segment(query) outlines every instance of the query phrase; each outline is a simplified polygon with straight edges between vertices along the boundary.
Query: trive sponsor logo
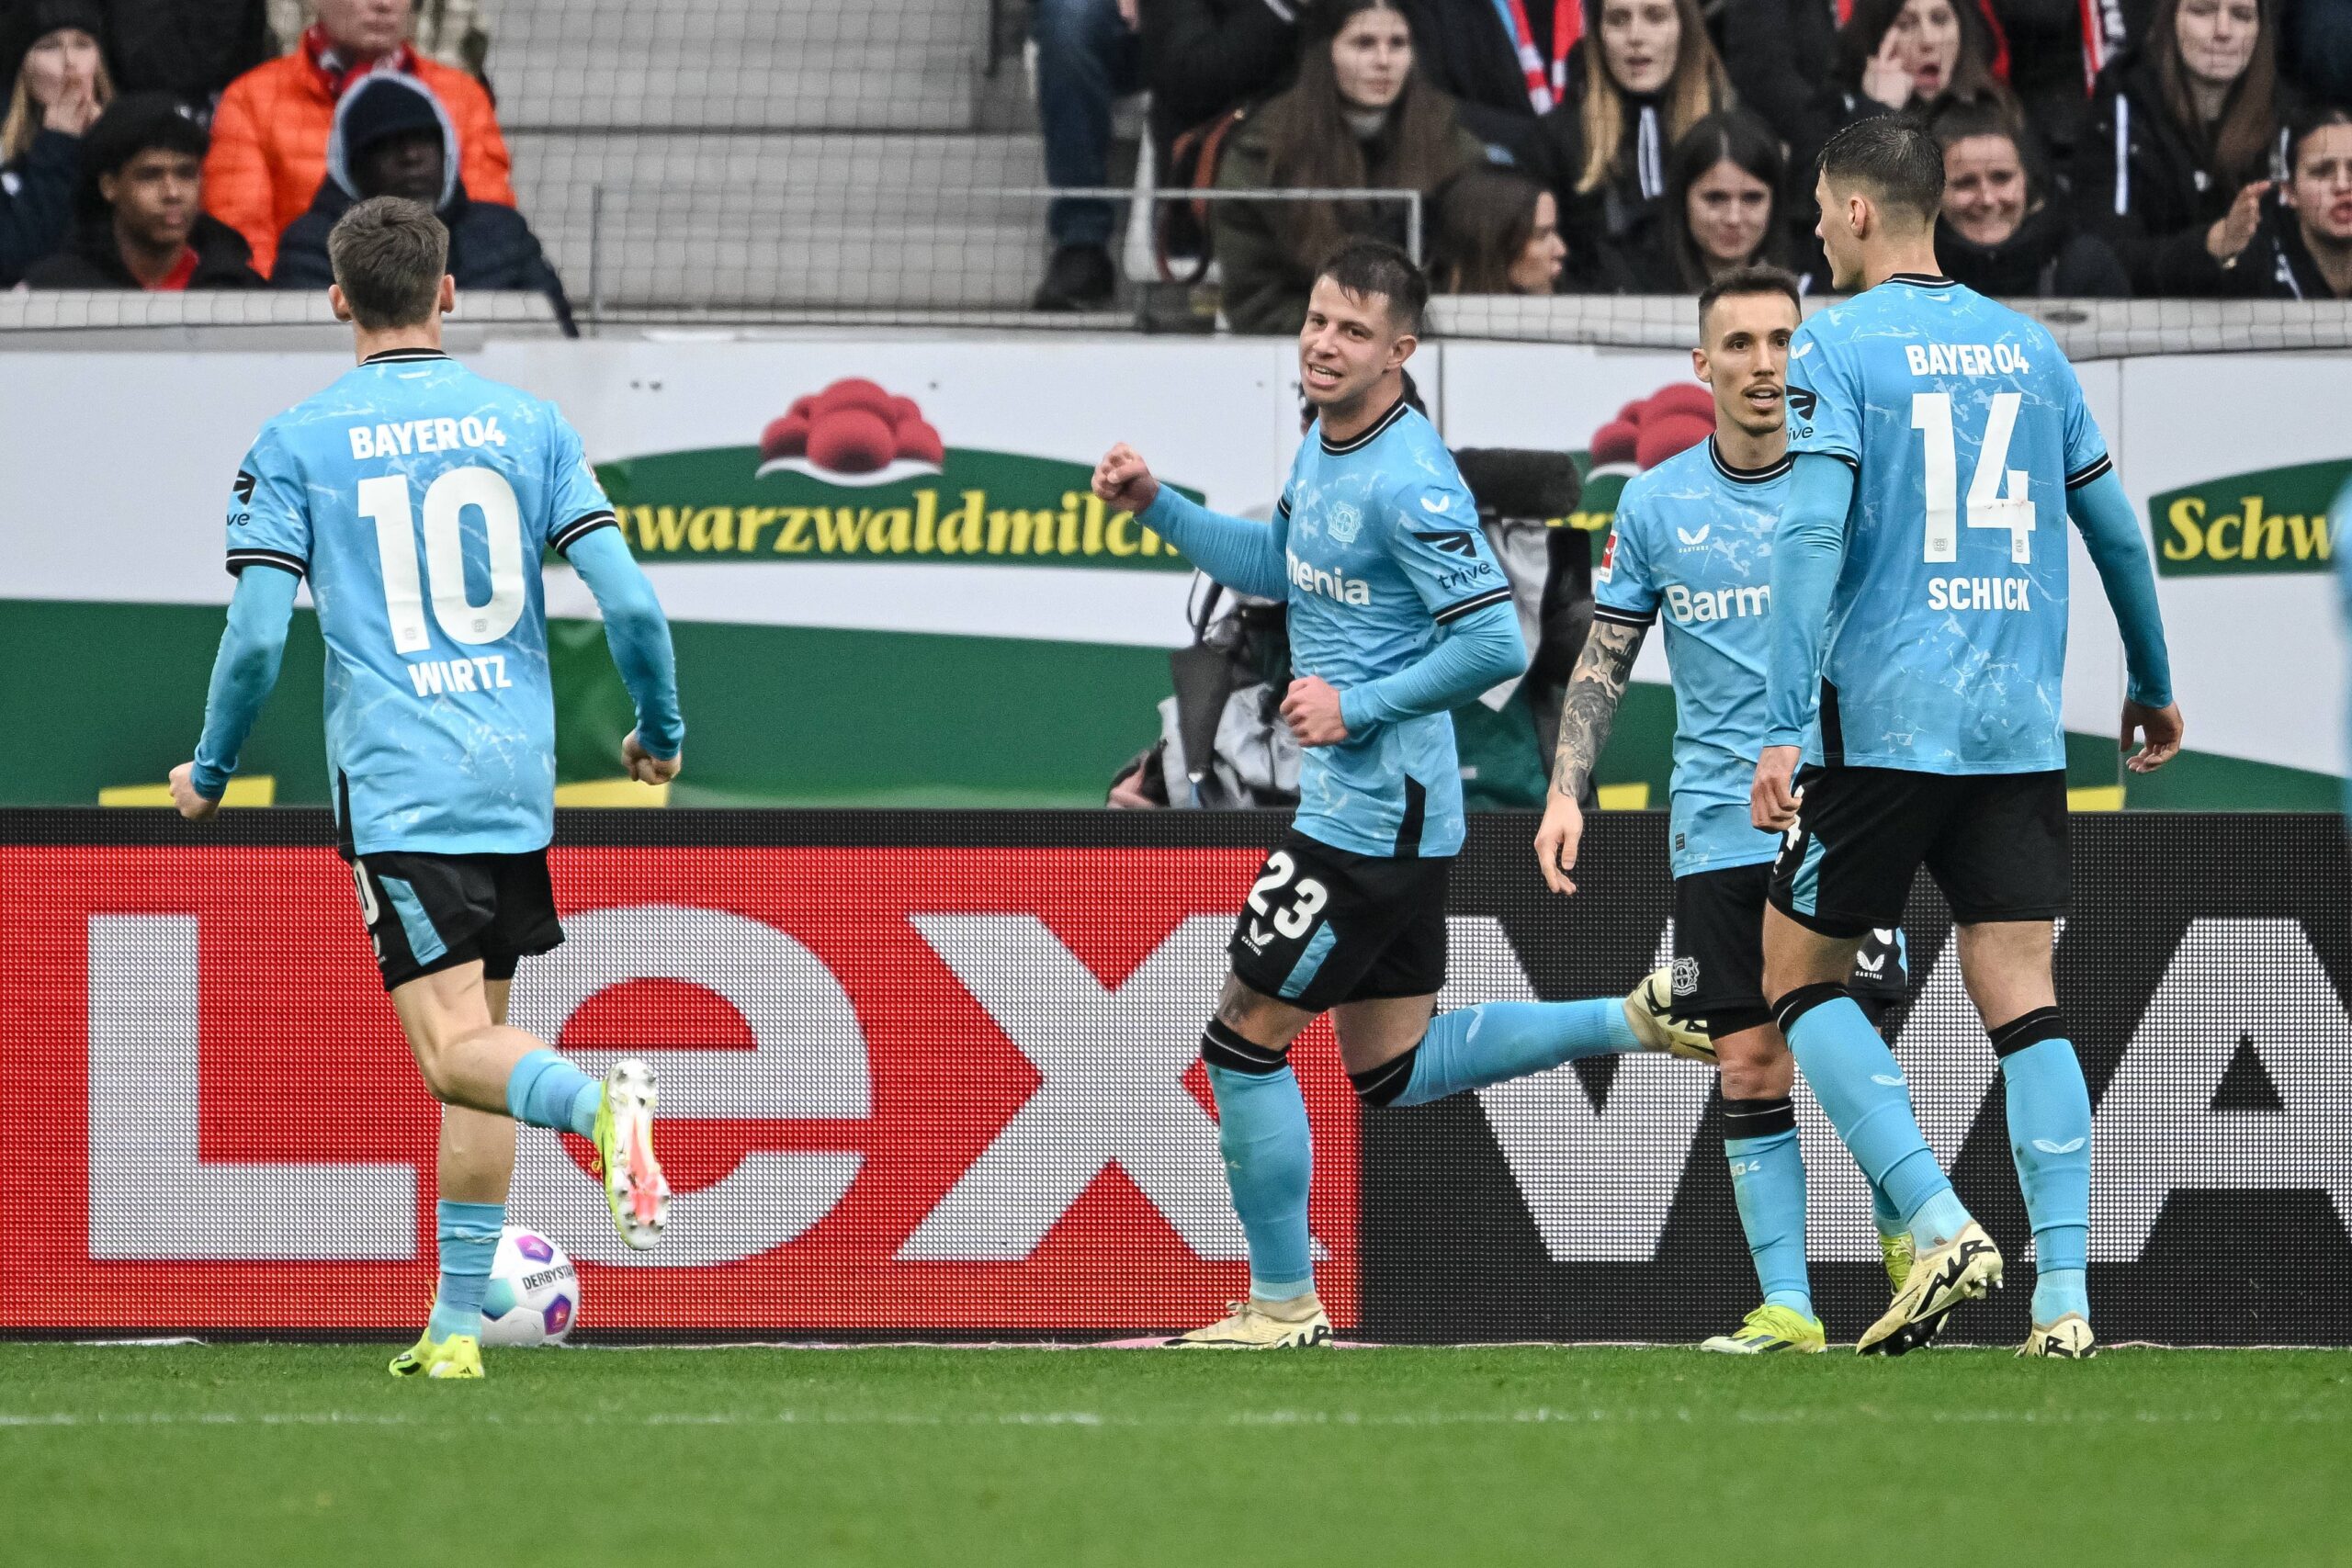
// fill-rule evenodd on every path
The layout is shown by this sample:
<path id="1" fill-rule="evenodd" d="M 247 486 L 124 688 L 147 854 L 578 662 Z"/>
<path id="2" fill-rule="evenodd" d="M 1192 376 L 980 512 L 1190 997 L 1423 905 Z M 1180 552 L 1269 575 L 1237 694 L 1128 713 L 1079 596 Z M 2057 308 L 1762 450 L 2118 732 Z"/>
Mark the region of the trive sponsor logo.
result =
<path id="1" fill-rule="evenodd" d="M 2007 611 L 2030 611 L 2030 580 L 2015 577 L 1937 577 L 1929 580 L 1928 597 L 1928 608 L 1939 612 Z"/>
<path id="2" fill-rule="evenodd" d="M 491 655 L 444 660 L 413 661 L 407 669 L 418 697 L 504 689 L 513 685 L 506 670 L 507 656 Z"/>
<path id="3" fill-rule="evenodd" d="M 1294 554 L 1287 554 L 1288 574 L 1292 585 L 1299 590 L 1317 593 L 1351 606 L 1369 606 L 1372 602 L 1370 587 L 1363 580 L 1348 578 L 1340 572 L 1316 568 Z"/>
<path id="4" fill-rule="evenodd" d="M 348 427 L 347 435 L 353 458 L 363 461 L 485 446 L 503 447 L 507 440 L 494 415 L 484 418 L 469 416 L 461 419 L 432 418 L 386 423 L 358 424 Z"/>
<path id="5" fill-rule="evenodd" d="M 1908 371 L 1915 376 L 1980 376 L 2029 374 L 2030 367 L 2026 355 L 2013 344 L 2004 343 L 1992 344 L 1906 344 L 1905 351 Z"/>
<path id="6" fill-rule="evenodd" d="M 1663 591 L 1668 615 L 1678 624 L 1691 624 L 1762 615 L 1770 613 L 1770 584 L 1761 584 L 1694 590 L 1681 584 L 1668 584 Z"/>

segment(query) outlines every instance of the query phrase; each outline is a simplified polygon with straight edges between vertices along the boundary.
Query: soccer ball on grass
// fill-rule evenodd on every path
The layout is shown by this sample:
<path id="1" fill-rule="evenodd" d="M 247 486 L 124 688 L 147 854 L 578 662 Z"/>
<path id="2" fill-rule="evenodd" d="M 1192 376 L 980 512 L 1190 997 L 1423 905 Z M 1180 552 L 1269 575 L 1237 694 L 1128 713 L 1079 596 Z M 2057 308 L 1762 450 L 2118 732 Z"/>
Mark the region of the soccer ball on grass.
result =
<path id="1" fill-rule="evenodd" d="M 483 1345 L 500 1347 L 530 1347 L 562 1342 L 575 1323 L 581 1300 L 575 1267 L 559 1246 L 536 1231 L 508 1225 L 502 1235 L 483 1306 Z"/>

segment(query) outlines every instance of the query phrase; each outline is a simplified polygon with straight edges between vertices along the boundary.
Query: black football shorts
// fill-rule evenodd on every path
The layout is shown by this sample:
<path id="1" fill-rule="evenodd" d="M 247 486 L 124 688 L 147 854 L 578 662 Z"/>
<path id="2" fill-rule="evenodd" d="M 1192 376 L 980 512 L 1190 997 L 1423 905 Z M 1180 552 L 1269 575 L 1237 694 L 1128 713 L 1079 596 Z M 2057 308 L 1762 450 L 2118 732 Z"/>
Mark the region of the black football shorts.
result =
<path id="1" fill-rule="evenodd" d="M 520 957 L 550 952 L 563 941 L 544 850 L 526 853 L 451 855 L 399 852 L 360 855 L 352 867 L 362 911 L 387 990 L 440 970 L 480 959 L 489 980 L 512 979 Z"/>
<path id="2" fill-rule="evenodd" d="M 1675 958 L 1672 969 L 1672 1015 L 1679 1021 L 1703 1022 L 1711 1039 L 1719 1039 L 1772 1021 L 1763 992 L 1761 946 L 1763 915 L 1773 869 L 1770 862 L 1747 865 L 1686 874 L 1675 880 Z M 1899 926 L 1872 930 L 1858 954 L 1849 989 L 1873 1009 L 1901 1000 L 1907 991 L 1906 952 Z"/>
<path id="3" fill-rule="evenodd" d="M 1436 994 L 1444 983 L 1447 946 L 1444 908 L 1451 858 L 1394 858 L 1365 855 L 1326 845 L 1293 829 L 1266 859 L 1254 882 L 1229 943 L 1233 975 L 1254 991 L 1316 1013 L 1347 1001 Z"/>
<path id="4" fill-rule="evenodd" d="M 2006 774 L 1946 775 L 1892 769 L 1839 766 L 1805 768 L 1799 773 L 1800 820 L 1773 863 L 1770 897 L 1775 908 L 1824 936 L 1849 939 L 1899 923 L 1917 870 L 1924 863 L 1961 924 L 2057 919 L 2068 912 L 2070 891 L 2067 804 L 2064 771 Z"/>

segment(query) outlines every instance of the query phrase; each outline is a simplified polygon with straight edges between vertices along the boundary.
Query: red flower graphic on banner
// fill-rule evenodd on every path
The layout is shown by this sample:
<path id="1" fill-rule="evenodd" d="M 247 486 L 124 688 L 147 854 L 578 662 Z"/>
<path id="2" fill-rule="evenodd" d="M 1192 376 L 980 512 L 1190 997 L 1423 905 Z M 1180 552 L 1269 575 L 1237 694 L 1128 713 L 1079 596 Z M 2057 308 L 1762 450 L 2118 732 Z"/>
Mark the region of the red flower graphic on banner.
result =
<path id="1" fill-rule="evenodd" d="M 767 424 L 761 436 L 759 475 L 792 470 L 837 484 L 872 487 L 918 474 L 938 474 L 945 456 L 943 439 L 911 399 L 892 394 L 870 379 L 849 378 L 835 381 L 820 392 L 797 398 L 785 414 Z"/>
<path id="2" fill-rule="evenodd" d="M 1687 382 L 1671 384 L 1645 398 L 1630 401 L 1595 433 L 1589 446 L 1593 468 L 1615 467 L 1628 472 L 1648 469 L 1708 438 L 1714 430 L 1715 413 L 1713 393 L 1704 386 Z"/>

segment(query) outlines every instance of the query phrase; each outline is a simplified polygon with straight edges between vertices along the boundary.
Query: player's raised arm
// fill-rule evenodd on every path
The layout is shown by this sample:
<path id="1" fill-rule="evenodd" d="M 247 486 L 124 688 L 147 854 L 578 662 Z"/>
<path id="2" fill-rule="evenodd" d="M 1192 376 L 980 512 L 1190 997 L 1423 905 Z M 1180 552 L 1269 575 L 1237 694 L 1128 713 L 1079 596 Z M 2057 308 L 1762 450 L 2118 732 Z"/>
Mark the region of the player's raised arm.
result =
<path id="1" fill-rule="evenodd" d="M 1391 554 L 1427 607 L 1440 636 L 1419 658 L 1389 674 L 1336 694 L 1320 681 L 1295 682 L 1283 711 L 1303 744 L 1323 744 L 1363 734 L 1376 725 L 1449 712 L 1505 680 L 1523 674 L 1530 661 L 1507 578 L 1480 532 L 1474 501 L 1457 480 L 1398 497 Z M 1317 729 L 1302 724 L 1293 710 L 1310 696 L 1300 688 L 1311 685 L 1331 694 L 1330 716 L 1338 722 Z"/>
<path id="2" fill-rule="evenodd" d="M 1140 523 L 1157 532 L 1213 579 L 1232 591 L 1278 602 L 1287 599 L 1288 585 L 1283 555 L 1276 527 L 1210 511 L 1159 482 L 1138 454 L 1124 443 L 1114 446 L 1098 465 L 1091 482 L 1092 492 L 1107 504 L 1132 513 Z M 1286 510 L 1286 501 L 1278 509 L 1278 517 Z"/>
<path id="3" fill-rule="evenodd" d="M 2102 446 L 2094 459 L 2077 466 L 2070 452 L 2067 504 L 2068 514 L 2081 533 L 2118 624 L 2125 651 L 2128 681 L 2119 743 L 2130 771 L 2145 774 L 2169 761 L 2180 749 L 2186 727 L 2173 697 L 2167 650 L 2152 561 L 2128 496 Z M 2140 751 L 2132 754 L 2135 737 L 2144 737 Z"/>

